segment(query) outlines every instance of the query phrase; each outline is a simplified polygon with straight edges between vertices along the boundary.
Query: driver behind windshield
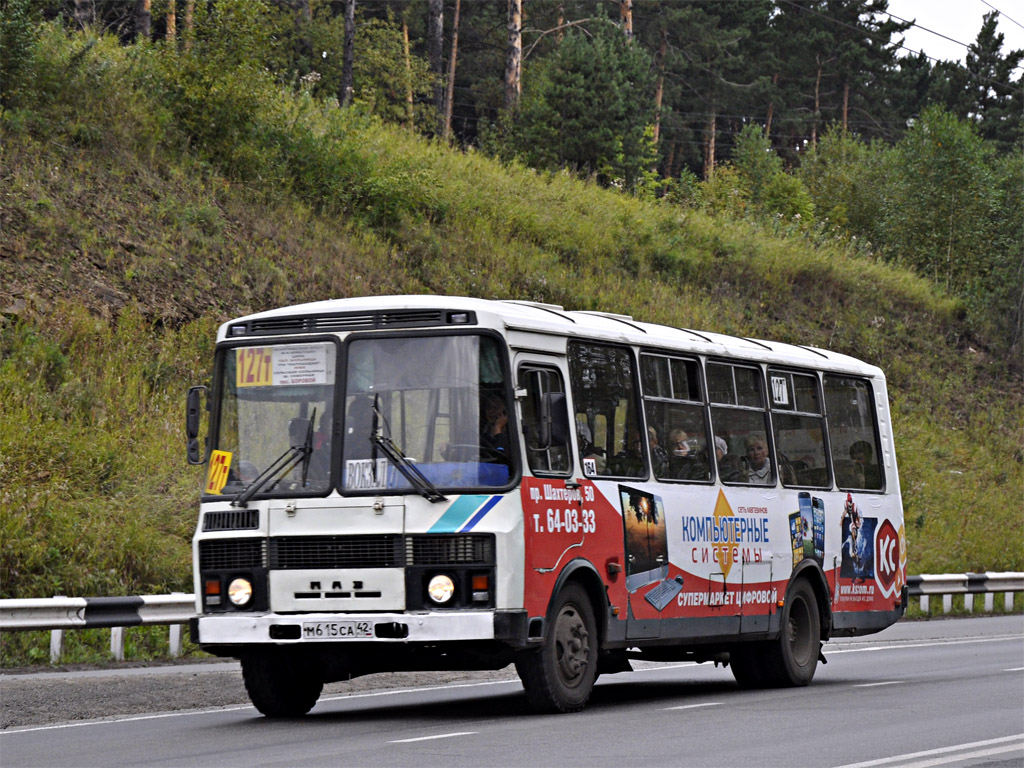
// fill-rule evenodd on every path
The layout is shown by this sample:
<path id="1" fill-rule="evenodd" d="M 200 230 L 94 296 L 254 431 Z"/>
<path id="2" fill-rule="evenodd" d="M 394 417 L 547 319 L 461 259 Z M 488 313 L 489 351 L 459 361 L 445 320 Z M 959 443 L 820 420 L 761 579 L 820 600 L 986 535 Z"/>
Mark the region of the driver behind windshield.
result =
<path id="1" fill-rule="evenodd" d="M 505 405 L 501 398 L 494 394 L 489 393 L 484 395 L 483 407 L 484 425 L 481 435 L 481 446 L 499 454 L 509 460 L 511 448 L 508 426 L 508 418 Z M 485 450 L 483 460 L 489 460 Z"/>

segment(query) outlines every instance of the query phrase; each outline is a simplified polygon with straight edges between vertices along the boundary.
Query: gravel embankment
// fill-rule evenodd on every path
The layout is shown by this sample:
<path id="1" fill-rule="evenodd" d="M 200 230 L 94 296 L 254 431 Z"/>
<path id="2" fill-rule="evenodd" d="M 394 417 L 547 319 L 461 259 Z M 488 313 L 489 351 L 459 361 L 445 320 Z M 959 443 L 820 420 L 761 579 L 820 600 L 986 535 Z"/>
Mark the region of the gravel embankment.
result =
<path id="1" fill-rule="evenodd" d="M 0 674 L 0 729 L 152 713 L 214 708 L 249 704 L 237 662 L 216 662 L 176 664 L 156 666 L 122 666 L 99 669 L 61 669 L 42 671 L 11 670 Z M 468 680 L 515 679 L 515 671 L 510 667 L 494 672 L 406 673 L 375 674 L 325 686 L 324 695 L 341 695 L 352 692 L 433 686 Z"/>

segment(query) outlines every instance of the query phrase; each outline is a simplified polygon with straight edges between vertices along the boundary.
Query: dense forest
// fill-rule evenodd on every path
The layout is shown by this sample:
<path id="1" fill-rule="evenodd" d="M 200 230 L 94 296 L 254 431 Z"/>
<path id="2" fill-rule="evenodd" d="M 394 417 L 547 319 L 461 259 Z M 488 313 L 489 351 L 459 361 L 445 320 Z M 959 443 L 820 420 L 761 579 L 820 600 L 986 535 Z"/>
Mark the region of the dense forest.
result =
<path id="1" fill-rule="evenodd" d="M 1004 51 L 997 13 L 988 15 L 962 66 L 900 50 L 905 21 L 887 15 L 885 0 L 765 0 L 568 2 L 440 0 L 0 0 L 0 596 L 111 595 L 191 589 L 189 559 L 200 475 L 184 463 L 183 390 L 208 377 L 215 324 L 248 311 L 330 297 L 409 292 L 525 299 L 631 314 L 644 320 L 832 348 L 882 366 L 889 380 L 912 572 L 1024 569 L 1022 326 L 1024 294 L 1024 51 Z M 5 661 L 16 641 L 0 637 Z"/>
<path id="2" fill-rule="evenodd" d="M 254 0 L 4 0 L 3 107 L 15 107 L 31 84 L 23 76 L 23 51 L 41 20 L 114 36 L 125 46 L 149 46 L 179 73 L 171 97 L 197 137 L 225 144 L 230 171 L 244 174 L 245 150 L 235 142 L 244 128 L 215 120 L 215 110 L 238 96 L 223 91 L 271 84 L 364 113 L 461 147 L 548 172 L 566 171 L 633 194 L 762 218 L 825 236 L 859 240 L 883 259 L 915 269 L 966 301 L 976 328 L 1009 341 L 1004 349 L 1020 352 L 1024 274 L 1021 253 L 1024 116 L 1024 50 L 1004 50 L 998 11 L 989 12 L 963 64 L 935 60 L 904 47 L 902 33 L 916 22 L 889 15 L 885 0 Z"/>

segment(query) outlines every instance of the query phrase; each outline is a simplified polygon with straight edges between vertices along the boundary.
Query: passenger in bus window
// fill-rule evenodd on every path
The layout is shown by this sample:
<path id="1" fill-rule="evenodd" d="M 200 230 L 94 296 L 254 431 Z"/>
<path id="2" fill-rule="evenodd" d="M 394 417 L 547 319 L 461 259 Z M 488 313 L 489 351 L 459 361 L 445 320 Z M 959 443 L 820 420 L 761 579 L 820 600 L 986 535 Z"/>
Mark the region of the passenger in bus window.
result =
<path id="1" fill-rule="evenodd" d="M 748 436 L 746 443 L 746 449 L 748 476 L 748 482 L 756 484 L 773 485 L 773 480 L 771 467 L 766 440 L 760 435 L 755 433 Z"/>
<path id="2" fill-rule="evenodd" d="M 374 400 L 368 395 L 358 395 L 353 398 L 348 406 L 344 430 L 345 435 L 343 445 L 345 461 L 360 460 L 371 458 L 371 439 L 373 435 L 374 419 Z"/>
<path id="3" fill-rule="evenodd" d="M 654 470 L 657 477 L 664 477 L 668 469 L 670 460 L 667 451 L 660 445 L 657 434 L 657 430 L 653 426 L 648 428 L 649 442 Z"/>
<path id="4" fill-rule="evenodd" d="M 688 434 L 682 428 L 674 428 L 669 433 L 669 448 L 671 452 L 669 459 L 671 477 L 675 479 L 693 479 L 693 466 L 695 460 L 691 453 Z"/>
<path id="5" fill-rule="evenodd" d="M 333 412 L 332 406 L 329 402 L 324 408 L 322 414 L 318 420 L 318 430 L 314 432 L 311 447 L 314 451 L 311 455 L 308 471 L 308 477 L 317 479 L 322 481 L 328 478 L 330 471 L 331 437 L 332 430 Z"/>
<path id="6" fill-rule="evenodd" d="M 615 454 L 610 468 L 614 474 L 631 477 L 639 477 L 645 474 L 643 445 L 644 441 L 638 428 L 632 428 L 629 433 L 629 439 L 621 451 Z"/>
<path id="7" fill-rule="evenodd" d="M 259 474 L 259 470 L 253 462 L 245 460 L 241 460 L 238 465 L 238 478 L 242 485 L 245 486 L 254 481 Z"/>
<path id="8" fill-rule="evenodd" d="M 852 444 L 849 450 L 850 456 L 854 463 L 854 469 L 856 473 L 856 487 L 868 489 L 878 489 L 882 487 L 881 478 L 878 465 L 873 462 L 873 449 L 870 443 L 863 439 Z"/>
<path id="9" fill-rule="evenodd" d="M 674 479 L 694 481 L 706 481 L 710 479 L 710 473 L 706 450 L 699 447 L 699 441 L 688 437 L 684 429 L 676 428 L 670 434 L 672 453 L 670 460 L 672 468 L 671 475 Z"/>
<path id="10" fill-rule="evenodd" d="M 324 406 L 322 414 L 318 421 L 318 429 L 314 434 L 312 446 L 314 450 L 320 450 L 326 447 L 329 448 L 331 438 L 333 414 L 333 406 L 329 403 Z"/>
<path id="11" fill-rule="evenodd" d="M 577 415 L 576 420 L 576 425 L 579 444 L 580 457 L 583 462 L 593 461 L 596 474 L 606 474 L 607 468 L 607 464 L 602 450 L 593 445 L 592 433 L 583 415 Z"/>
<path id="12" fill-rule="evenodd" d="M 720 479 L 725 482 L 747 482 L 747 474 L 739 457 L 728 452 L 728 444 L 724 438 L 716 436 L 714 440 L 716 460 Z"/>

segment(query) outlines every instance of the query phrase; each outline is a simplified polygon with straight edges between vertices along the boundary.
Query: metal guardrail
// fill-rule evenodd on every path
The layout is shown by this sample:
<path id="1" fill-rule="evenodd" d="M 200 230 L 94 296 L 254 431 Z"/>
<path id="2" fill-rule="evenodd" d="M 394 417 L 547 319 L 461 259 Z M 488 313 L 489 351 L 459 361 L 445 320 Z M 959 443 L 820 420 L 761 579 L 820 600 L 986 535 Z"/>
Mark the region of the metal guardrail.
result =
<path id="1" fill-rule="evenodd" d="M 921 610 L 929 612 L 929 597 L 933 595 L 943 595 L 943 612 L 948 613 L 952 608 L 952 597 L 956 594 L 963 594 L 966 612 L 973 612 L 974 594 L 984 594 L 984 611 L 992 611 L 995 593 L 1004 593 L 1004 605 L 1007 612 L 1012 611 L 1014 592 L 1024 591 L 1024 572 L 989 572 L 983 573 L 946 574 L 909 576 L 907 580 L 908 584 L 908 594 L 912 597 L 919 597 Z"/>
<path id="2" fill-rule="evenodd" d="M 169 652 L 172 657 L 180 656 L 182 648 L 182 625 L 196 614 L 195 596 L 191 594 L 173 593 L 168 595 L 86 598 L 58 596 L 52 598 L 0 600 L 0 631 L 25 630 L 51 630 L 50 655 L 51 663 L 57 663 L 63 654 L 65 629 L 111 628 L 111 656 L 117 660 L 124 660 L 124 627 L 151 625 L 169 625 Z"/>
<path id="3" fill-rule="evenodd" d="M 118 660 L 124 659 L 124 627 L 147 625 L 170 625 L 170 656 L 177 656 L 181 654 L 182 628 L 196 613 L 195 595 L 176 593 L 168 595 L 91 598 L 58 597 L 37 599 L 0 599 L 0 631 L 37 630 L 51 630 L 50 663 L 57 663 L 63 653 L 64 633 L 66 629 L 111 628 L 111 655 Z M 1014 593 L 1024 591 L 1024 572 L 992 572 L 908 576 L 908 596 L 919 597 L 922 611 L 928 612 L 930 595 L 943 595 L 943 613 L 952 610 L 952 595 L 964 594 L 965 611 L 973 612 L 975 594 L 984 594 L 984 611 L 993 611 L 995 593 L 1004 593 L 1004 605 L 1007 612 L 1013 611 Z"/>

